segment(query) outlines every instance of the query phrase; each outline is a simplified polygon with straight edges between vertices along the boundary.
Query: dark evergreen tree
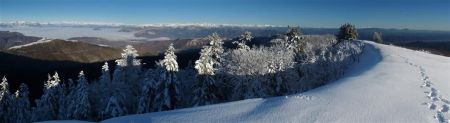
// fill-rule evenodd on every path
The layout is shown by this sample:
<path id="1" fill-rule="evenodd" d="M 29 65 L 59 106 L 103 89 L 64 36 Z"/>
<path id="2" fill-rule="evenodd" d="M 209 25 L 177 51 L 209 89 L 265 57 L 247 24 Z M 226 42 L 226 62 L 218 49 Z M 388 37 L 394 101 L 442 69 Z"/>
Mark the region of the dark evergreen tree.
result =
<path id="1" fill-rule="evenodd" d="M 197 80 L 193 86 L 193 91 L 194 89 L 193 96 L 194 94 L 193 103 L 195 106 L 202 105 L 217 103 L 219 100 L 218 94 L 220 91 L 218 87 L 218 80 L 222 79 L 220 74 L 221 74 L 219 68 L 222 68 L 221 62 L 223 53 L 224 53 L 223 42 L 222 38 L 215 32 L 207 37 L 210 42 L 208 46 L 206 46 L 201 50 L 200 57 L 195 63 L 195 67 L 194 67 L 197 71 L 198 75 L 197 76 Z M 246 37 L 249 38 L 251 37 Z"/>
<path id="2" fill-rule="evenodd" d="M 70 119 L 77 119 L 79 120 L 88 119 L 90 115 L 91 117 L 91 106 L 89 101 L 88 92 L 88 83 L 87 79 L 86 79 L 83 71 L 82 70 L 79 74 L 79 78 L 77 82 L 78 82 L 76 87 L 74 91 L 73 92 L 74 95 L 70 102 L 68 106 L 69 110 L 68 111 L 70 115 L 69 116 Z"/>
<path id="3" fill-rule="evenodd" d="M 27 123 L 31 122 L 31 111 L 29 99 L 28 97 L 29 93 L 28 88 L 26 85 L 27 84 L 22 83 L 19 88 L 20 89 L 16 91 L 15 96 L 16 99 L 15 104 L 15 111 L 12 113 L 14 114 L 12 118 L 13 119 L 15 123 Z"/>
<path id="4" fill-rule="evenodd" d="M 249 43 L 253 38 L 252 33 L 247 31 L 242 34 L 240 36 L 238 41 L 234 41 L 233 44 L 237 44 L 237 48 L 243 50 L 248 50 L 251 48 L 246 44 Z"/>
<path id="5" fill-rule="evenodd" d="M 0 122 L 5 123 L 12 122 L 16 119 L 12 119 L 14 115 L 14 103 L 15 99 L 13 95 L 10 93 L 9 88 L 9 86 L 6 77 L 3 77 L 2 81 L 0 84 L 1 88 L 0 93 Z"/>
<path id="6" fill-rule="evenodd" d="M 141 68 L 141 60 L 136 58 L 138 55 L 136 50 L 131 45 L 127 45 L 125 49 L 123 49 L 122 58 L 115 61 L 117 62 L 113 75 L 113 78 L 111 84 L 111 95 L 115 96 L 117 101 L 121 106 L 125 106 L 126 112 L 136 112 L 137 106 L 136 106 L 140 92 L 141 84 L 140 86 Z"/>
<path id="7" fill-rule="evenodd" d="M 36 106 L 33 110 L 32 122 L 33 121 L 38 121 L 53 120 L 58 119 L 59 113 L 60 113 L 59 108 L 62 107 L 60 101 L 61 96 L 63 88 L 61 86 L 61 82 L 59 78 L 58 73 L 55 72 L 55 73 L 51 78 L 49 74 L 49 78 L 47 82 L 45 83 L 44 88 L 44 93 L 41 97 L 40 99 L 36 100 Z"/>
<path id="8" fill-rule="evenodd" d="M 302 33 L 300 29 L 300 27 L 289 27 L 289 29 L 287 33 L 285 35 L 285 39 L 286 43 L 285 44 L 288 49 L 291 49 L 297 52 L 299 52 L 303 50 L 304 48 L 304 42 L 301 41 L 301 37 Z"/>
<path id="9" fill-rule="evenodd" d="M 350 40 L 357 39 L 358 37 L 358 33 L 356 27 L 350 23 L 346 23 L 344 24 L 340 27 L 339 32 L 337 36 L 337 37 L 339 41 L 339 42 L 345 40 Z"/>
<path id="10" fill-rule="evenodd" d="M 171 110 L 176 108 L 179 104 L 181 100 L 179 88 L 179 83 L 176 74 L 178 71 L 178 64 L 176 60 L 175 50 L 172 43 L 168 48 L 165 53 L 164 59 L 160 61 L 157 63 L 158 67 L 162 70 L 159 77 L 158 94 L 157 93 L 156 98 L 155 100 L 161 105 L 158 105 L 158 110 Z"/>
<path id="11" fill-rule="evenodd" d="M 156 103 L 154 102 L 156 94 L 157 94 L 157 87 L 158 83 L 154 80 L 155 75 L 154 77 L 155 72 L 151 69 L 149 69 L 144 76 L 143 80 L 142 81 L 143 86 L 141 91 L 141 95 L 139 97 L 138 102 L 138 106 L 137 113 L 140 114 L 150 112 L 152 112 L 156 110 Z"/>
<path id="12" fill-rule="evenodd" d="M 100 116 L 104 119 L 126 115 L 126 111 L 127 112 L 125 107 L 119 102 L 115 96 L 111 96 L 108 101 L 107 105 L 104 111 L 101 112 L 102 116 Z"/>
<path id="13" fill-rule="evenodd" d="M 112 93 L 112 87 L 111 80 L 111 76 L 108 64 L 106 61 L 102 67 L 101 72 L 102 73 L 98 80 L 90 83 L 89 90 L 89 98 L 91 101 L 91 105 L 93 114 L 93 118 L 97 120 L 102 120 L 101 115 L 103 114 L 100 114 L 106 107 L 110 97 L 111 97 Z"/>

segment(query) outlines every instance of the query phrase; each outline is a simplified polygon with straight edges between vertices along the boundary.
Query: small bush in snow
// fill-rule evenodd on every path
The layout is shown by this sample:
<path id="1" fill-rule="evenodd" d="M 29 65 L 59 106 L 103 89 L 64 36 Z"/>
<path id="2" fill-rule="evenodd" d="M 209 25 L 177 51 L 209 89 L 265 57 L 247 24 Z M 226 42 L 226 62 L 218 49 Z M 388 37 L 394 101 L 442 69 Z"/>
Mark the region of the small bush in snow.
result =
<path id="1" fill-rule="evenodd" d="M 378 43 L 383 43 L 382 34 L 381 32 L 374 32 L 373 35 L 373 41 L 377 42 Z"/>

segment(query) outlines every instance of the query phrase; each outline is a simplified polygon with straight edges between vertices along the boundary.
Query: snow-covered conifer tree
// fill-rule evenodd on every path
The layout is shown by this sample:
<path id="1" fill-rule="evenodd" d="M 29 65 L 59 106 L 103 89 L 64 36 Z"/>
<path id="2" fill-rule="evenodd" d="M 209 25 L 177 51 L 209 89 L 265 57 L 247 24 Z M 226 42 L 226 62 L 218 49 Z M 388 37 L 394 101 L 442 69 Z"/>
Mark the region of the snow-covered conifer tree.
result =
<path id="1" fill-rule="evenodd" d="M 66 89 L 66 87 L 65 83 L 61 82 L 60 78 L 59 77 L 58 73 L 55 72 L 54 76 L 53 77 L 53 85 L 54 83 L 55 87 L 53 87 L 54 91 L 53 94 L 54 92 L 56 102 L 54 102 L 56 107 L 55 108 L 57 118 L 61 119 L 63 118 L 60 116 L 66 115 L 67 117 L 67 112 L 63 109 L 66 109 L 67 105 L 68 105 L 67 100 L 67 93 L 68 93 L 73 90 L 70 90 Z"/>
<path id="2" fill-rule="evenodd" d="M 138 81 L 141 68 L 141 63 L 140 59 L 136 59 L 137 55 L 138 57 L 137 51 L 131 45 L 127 45 L 125 49 L 123 50 L 122 57 L 121 59 L 116 60 L 117 65 L 115 70 L 114 72 L 113 83 L 119 83 L 121 82 L 125 84 L 134 84 L 134 85 L 139 82 L 136 81 L 137 79 Z"/>
<path id="3" fill-rule="evenodd" d="M 70 115 L 68 111 L 69 110 L 68 107 L 71 100 L 73 96 L 72 97 L 71 93 L 73 90 L 73 80 L 69 78 L 67 84 L 62 82 L 61 82 L 59 86 L 60 86 L 57 92 L 61 94 L 58 94 L 58 113 L 57 115 L 58 119 L 64 120 L 65 119 L 69 119 L 69 115 Z"/>
<path id="4" fill-rule="evenodd" d="M 270 74 L 277 75 L 279 79 L 292 68 L 294 64 L 294 52 L 291 50 L 286 50 L 286 46 L 282 43 L 278 44 L 268 47 L 255 47 L 248 50 L 228 50 L 223 57 L 222 66 L 223 64 L 224 73 L 227 73 L 227 79 L 232 90 L 228 92 L 231 100 L 238 100 L 252 98 L 256 98 L 263 97 L 272 96 L 272 90 L 275 91 L 275 87 L 269 87 L 269 85 L 276 85 L 276 81 L 268 81 L 273 80 Z M 286 87 L 287 83 L 278 84 L 282 87 Z M 289 78 L 287 76 L 282 78 Z"/>
<path id="5" fill-rule="evenodd" d="M 147 71 L 145 77 L 142 82 L 143 84 L 141 95 L 139 96 L 137 113 L 139 114 L 144 113 L 151 112 L 155 110 L 156 109 L 154 99 L 156 95 L 157 85 L 158 85 L 156 81 L 154 79 L 152 74 L 155 74 L 150 70 Z"/>
<path id="6" fill-rule="evenodd" d="M 50 89 L 54 87 L 56 87 L 60 85 L 61 81 L 57 72 L 55 72 L 55 74 L 51 77 L 49 77 L 49 79 L 44 85 L 45 89 Z"/>
<path id="7" fill-rule="evenodd" d="M 115 96 L 111 96 L 108 101 L 107 105 L 105 109 L 101 114 L 104 116 L 101 116 L 105 119 L 108 118 L 121 116 L 125 115 L 127 111 L 126 110 L 122 104 L 120 104 Z"/>
<path id="8" fill-rule="evenodd" d="M 215 74 L 216 69 L 214 68 L 214 64 L 215 62 L 212 57 L 211 53 L 212 48 L 208 46 L 206 46 L 201 50 L 200 57 L 195 63 L 195 67 L 193 67 L 197 70 L 198 74 L 197 78 L 198 78 L 197 82 L 195 83 L 193 88 L 194 90 L 194 94 L 193 105 L 197 106 L 202 105 L 212 104 L 218 102 L 218 97 L 217 97 L 215 92 L 217 88 L 216 85 L 215 81 L 213 77 Z"/>
<path id="9" fill-rule="evenodd" d="M 197 83 L 194 86 L 194 93 L 193 104 L 194 106 L 198 106 L 212 104 L 217 103 L 219 100 L 216 93 L 217 89 L 214 78 L 210 75 L 200 75 L 199 74 Z"/>
<path id="10" fill-rule="evenodd" d="M 137 51 L 131 45 L 127 45 L 125 49 L 123 50 L 122 57 L 121 59 L 116 60 L 117 66 L 116 64 L 116 69 L 114 71 L 111 90 L 111 94 L 114 95 L 117 100 L 120 104 L 123 104 L 127 110 L 125 111 L 136 112 L 137 106 L 136 107 L 137 102 L 137 98 L 140 93 L 140 87 L 141 89 L 139 78 L 140 80 L 141 72 L 141 61 L 135 58 L 138 56 Z"/>
<path id="11" fill-rule="evenodd" d="M 286 42 L 284 47 L 285 47 L 289 50 L 290 50 L 294 51 L 295 55 L 295 62 L 300 63 L 304 62 L 310 55 L 311 54 L 308 50 L 307 48 L 308 44 L 305 40 L 305 37 L 300 35 L 303 33 L 301 32 L 299 27 L 290 27 L 288 33 L 285 34 L 285 39 L 283 40 L 287 41 L 287 44 Z M 300 67 L 302 66 L 297 64 L 295 67 L 297 75 L 295 76 L 300 76 L 301 72 Z M 276 64 L 278 63 L 273 63 Z"/>
<path id="12" fill-rule="evenodd" d="M 101 114 L 100 113 L 105 109 L 108 102 L 110 96 L 112 96 L 112 94 L 111 90 L 115 90 L 111 88 L 112 86 L 111 80 L 111 76 L 108 63 L 106 61 L 102 67 L 101 72 L 102 73 L 98 80 L 99 81 L 90 82 L 93 84 L 90 84 L 89 89 L 89 99 L 92 100 L 92 106 L 91 104 L 92 110 L 95 114 L 97 119 L 99 119 L 101 118 Z"/>
<path id="13" fill-rule="evenodd" d="M 30 103 L 28 97 L 29 93 L 28 88 L 26 85 L 27 84 L 22 83 L 19 88 L 20 89 L 16 91 L 15 96 L 16 100 L 15 102 L 15 106 L 14 117 L 11 119 L 13 119 L 15 123 L 27 123 L 31 122 L 31 114 Z"/>
<path id="14" fill-rule="evenodd" d="M 251 48 L 247 45 L 245 44 L 249 42 L 253 39 L 252 33 L 247 31 L 242 34 L 240 36 L 238 41 L 235 41 L 232 43 L 237 44 L 237 48 L 240 49 L 248 50 Z"/>
<path id="15" fill-rule="evenodd" d="M 165 54 L 164 59 L 160 62 L 162 62 L 166 70 L 170 72 L 177 72 L 178 70 L 178 64 L 176 60 L 177 58 L 175 54 L 175 50 L 173 46 L 173 43 L 171 43 L 165 52 Z"/>
<path id="16" fill-rule="evenodd" d="M 6 77 L 3 77 L 2 81 L 0 84 L 1 88 L 0 93 L 0 122 L 11 122 L 15 120 L 16 119 L 12 119 L 14 115 L 15 115 L 13 109 L 14 111 L 14 98 L 11 94 L 9 90 L 9 86 Z"/>
<path id="17" fill-rule="evenodd" d="M 159 83 L 158 92 L 159 92 L 156 96 L 157 103 L 158 103 L 162 104 L 157 108 L 160 110 L 168 110 L 175 109 L 178 104 L 179 104 L 181 99 L 178 87 L 179 83 L 176 76 L 176 72 L 178 72 L 178 64 L 176 60 L 176 56 L 174 52 L 174 48 L 172 43 L 168 48 L 165 53 L 165 56 L 163 60 L 159 61 L 158 65 L 162 68 L 163 68 L 163 72 L 161 74 L 159 78 Z"/>
<path id="18" fill-rule="evenodd" d="M 123 48 L 123 53 L 121 53 L 122 58 L 117 60 L 116 61 L 117 65 L 121 67 L 137 66 L 141 65 L 141 63 L 139 59 L 136 59 L 136 57 L 140 55 L 137 54 L 137 50 L 135 50 L 133 46 L 129 45 L 128 44 L 125 48 L 124 50 Z"/>
<path id="19" fill-rule="evenodd" d="M 303 51 L 302 50 L 304 46 L 303 42 L 301 42 L 301 36 L 300 38 L 301 32 L 299 27 L 290 27 L 288 32 L 285 35 L 285 39 L 287 43 L 284 44 L 286 44 L 288 49 L 291 49 L 297 52 Z"/>
<path id="20" fill-rule="evenodd" d="M 180 70 L 177 77 L 183 79 L 179 79 L 180 83 L 181 83 L 179 86 L 180 91 L 180 95 L 182 98 L 181 100 L 182 106 L 187 106 L 191 105 L 193 97 L 192 92 L 192 87 L 195 83 L 197 79 L 196 74 L 197 76 L 197 72 L 195 68 L 194 69 L 194 64 L 192 61 L 188 61 L 187 65 L 184 69 L 180 69 Z"/>
<path id="21" fill-rule="evenodd" d="M 224 49 L 222 45 L 223 45 L 223 39 L 218 35 L 220 34 L 214 33 L 210 35 L 206 38 L 210 41 L 210 46 L 209 44 L 210 49 L 209 54 L 214 61 L 214 66 L 219 65 L 219 63 L 222 53 L 223 55 Z"/>
<path id="22" fill-rule="evenodd" d="M 88 83 L 83 71 L 81 71 L 78 77 L 79 77 L 77 85 L 75 90 L 74 91 L 74 96 L 72 100 L 70 102 L 68 108 L 71 109 L 67 111 L 70 112 L 70 119 L 73 119 L 84 120 L 89 118 L 91 111 L 91 106 L 89 101 L 88 92 Z"/>
<path id="23" fill-rule="evenodd" d="M 196 61 L 195 62 L 195 67 L 194 67 L 197 71 L 199 75 L 215 75 L 215 71 L 216 69 L 214 67 L 214 61 L 211 57 L 211 48 L 207 46 L 201 50 L 199 59 Z"/>
<path id="24" fill-rule="evenodd" d="M 108 64 L 106 61 L 102 67 L 101 73 L 102 71 L 102 73 L 100 77 L 99 76 L 99 80 L 98 82 L 102 84 L 110 83 L 111 81 L 111 77 Z"/>
<path id="25" fill-rule="evenodd" d="M 220 66 L 220 60 L 223 53 L 224 52 L 222 38 L 216 33 L 214 33 L 210 35 L 206 38 L 210 41 L 210 45 L 208 46 L 204 46 L 202 50 L 201 51 L 199 61 L 198 59 L 195 63 L 195 67 L 200 75 L 215 75 L 218 67 Z"/>
<path id="26" fill-rule="evenodd" d="M 54 120 L 58 118 L 59 109 L 60 105 L 60 100 L 59 102 L 61 91 L 60 82 L 61 82 L 59 78 L 58 73 L 55 72 L 55 73 L 51 78 L 49 74 L 49 79 L 44 85 L 44 92 L 40 99 L 36 100 L 36 106 L 33 111 L 32 121 Z"/>
<path id="27" fill-rule="evenodd" d="M 219 91 L 217 87 L 217 80 L 219 80 L 217 74 L 219 72 L 218 68 L 221 68 L 221 58 L 224 51 L 222 39 L 217 33 L 213 33 L 206 38 L 210 41 L 210 46 L 204 46 L 200 53 L 200 57 L 195 63 L 195 69 L 197 70 L 198 74 L 196 83 L 194 85 L 194 93 L 193 104 L 197 106 L 199 105 L 203 105 L 217 103 L 219 100 L 218 93 Z"/>
<path id="28" fill-rule="evenodd" d="M 59 99 L 59 110 L 58 119 L 71 119 L 71 117 L 70 106 L 76 95 L 74 94 L 76 94 L 75 89 L 76 91 L 76 85 L 72 79 L 68 79 L 67 83 L 61 83 L 60 86 L 62 87 L 59 87 L 64 89 L 59 92 L 61 92 L 64 94 L 60 94 Z"/>
<path id="29" fill-rule="evenodd" d="M 281 72 L 283 69 L 281 64 L 283 64 L 281 60 L 281 63 L 277 64 L 272 61 L 269 63 L 268 70 L 269 80 L 268 87 L 268 91 L 269 95 L 275 96 L 279 96 L 284 94 L 287 90 L 285 86 L 282 85 L 284 84 L 282 79 Z"/>

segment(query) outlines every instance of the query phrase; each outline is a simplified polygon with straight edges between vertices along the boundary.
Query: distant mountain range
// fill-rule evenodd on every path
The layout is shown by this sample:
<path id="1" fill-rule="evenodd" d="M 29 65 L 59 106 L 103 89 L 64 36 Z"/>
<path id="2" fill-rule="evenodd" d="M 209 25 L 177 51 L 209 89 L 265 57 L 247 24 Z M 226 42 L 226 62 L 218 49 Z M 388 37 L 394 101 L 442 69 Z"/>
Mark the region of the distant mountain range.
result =
<path id="1" fill-rule="evenodd" d="M 121 27 L 125 26 L 132 27 L 180 27 L 283 27 L 278 25 L 260 24 L 223 24 L 203 23 L 169 23 L 149 24 L 134 24 L 114 23 L 93 22 L 78 22 L 72 21 L 52 22 L 41 22 L 21 21 L 13 21 L 9 22 L 0 22 L 0 27 L 4 27 L 23 26 L 37 26 L 35 27 L 44 26 L 93 26 L 114 27 Z"/>
<path id="2" fill-rule="evenodd" d="M 121 49 L 119 48 L 112 47 L 90 43 L 78 41 L 72 41 L 56 39 L 49 39 L 40 37 L 26 36 L 21 33 L 15 32 L 4 31 L 0 31 L 0 52 L 29 58 L 34 59 L 50 61 L 67 61 L 84 63 L 88 63 L 111 60 L 118 58 L 120 55 Z"/>
<path id="3" fill-rule="evenodd" d="M 405 47 L 411 49 L 418 50 L 422 50 L 430 52 L 434 54 L 442 55 L 445 56 L 450 57 L 450 42 L 408 42 L 404 43 L 396 43 L 394 44 L 403 47 Z"/>
<path id="4" fill-rule="evenodd" d="M 113 60 L 119 57 L 122 49 L 127 45 L 133 45 L 141 56 L 158 56 L 168 47 L 170 43 L 174 43 L 178 51 L 202 48 L 203 45 L 208 44 L 207 40 L 202 38 L 194 39 L 166 40 L 168 41 L 136 41 L 132 42 L 128 41 L 110 41 L 106 39 L 95 37 L 77 37 L 66 40 L 58 39 L 51 39 L 27 36 L 17 32 L 2 31 L 0 34 L 0 45 L 2 48 L 2 52 L 13 55 L 34 59 L 48 61 L 66 61 L 84 63 L 102 62 L 103 61 Z"/>
<path id="5" fill-rule="evenodd" d="M 27 36 L 26 36 L 21 33 L 15 32 L 4 31 L 0 31 L 0 51 L 5 50 L 13 46 L 21 45 L 26 44 L 37 41 L 42 38 L 39 37 Z"/>
<path id="6" fill-rule="evenodd" d="M 22 21 L 15 21 L 17 22 L 0 23 L 0 30 L 20 32 L 29 36 L 55 38 L 66 39 L 92 37 L 105 39 L 106 42 L 113 41 L 145 41 L 158 41 L 182 39 L 192 39 L 201 38 L 215 32 L 219 33 L 223 38 L 230 39 L 237 37 L 245 31 L 251 31 L 255 37 L 268 37 L 283 34 L 289 29 L 285 26 L 263 25 L 244 25 L 222 24 L 155 24 L 147 24 L 135 25 L 115 23 L 91 23 L 69 22 L 47 23 L 28 22 Z M 413 30 L 409 29 L 395 29 L 373 28 L 358 28 L 359 39 L 368 40 L 372 40 L 373 32 L 381 32 L 385 42 L 400 42 L 431 41 L 435 42 L 450 41 L 450 31 Z M 339 30 L 336 28 L 313 28 L 301 27 L 302 32 L 307 35 L 336 34 Z"/>
<path id="7" fill-rule="evenodd" d="M 285 33 L 289 27 L 263 26 L 211 25 L 206 24 L 190 25 L 146 25 L 142 26 L 130 25 L 106 24 L 91 24 L 87 23 L 83 24 L 63 23 L 55 24 L 49 23 L 45 24 L 39 23 L 18 22 L 14 23 L 0 23 L 0 30 L 11 30 L 19 32 L 5 31 L 0 31 L 0 51 L 11 54 L 42 60 L 70 61 L 84 63 L 88 63 L 111 60 L 119 57 L 121 49 L 126 45 L 133 45 L 142 56 L 159 56 L 170 43 L 174 43 L 177 51 L 192 50 L 197 50 L 209 42 L 203 38 L 208 35 L 215 32 L 219 33 L 225 40 L 227 45 L 242 33 L 249 30 L 255 38 L 254 42 L 267 42 L 274 38 Z M 381 32 L 384 40 L 387 44 L 392 43 L 396 44 L 410 42 L 450 42 L 450 31 L 444 31 L 413 30 L 403 29 L 363 28 L 358 30 L 360 39 L 371 40 L 373 32 Z M 63 39 L 54 40 L 44 43 L 39 43 L 26 47 L 19 47 L 25 45 L 29 45 L 38 42 L 46 36 L 29 36 L 26 34 L 19 33 L 21 31 L 37 35 L 51 32 L 52 31 L 62 35 L 69 35 L 68 33 L 78 33 L 70 35 L 79 37 L 70 37 Z M 339 30 L 332 28 L 301 28 L 303 34 L 310 35 L 335 34 Z M 90 37 L 83 34 L 84 30 L 88 30 L 87 34 L 98 33 L 92 36 L 105 36 L 103 37 Z M 124 39 L 116 40 L 107 37 L 121 37 Z M 432 49 L 439 46 L 432 45 L 434 46 L 425 48 Z M 58 28 L 47 28 L 52 26 L 58 26 Z M 20 28 L 24 26 L 32 28 Z M 77 27 L 81 26 L 81 30 Z M 134 38 L 129 40 L 126 38 Z M 127 36 L 119 35 L 123 34 Z"/>
<path id="8" fill-rule="evenodd" d="M 87 37 L 83 36 L 70 38 L 62 40 L 55 40 L 50 42 L 33 45 L 29 47 L 9 49 L 12 47 L 17 47 L 23 45 L 29 45 L 42 39 L 42 37 L 28 36 L 18 32 L 4 31 L 0 31 L 0 49 L 7 53 L 23 56 L 36 59 L 46 60 L 71 61 L 85 63 L 89 63 L 114 59 L 118 57 L 122 48 L 126 45 L 133 45 L 142 56 L 159 56 L 170 43 L 174 43 L 178 51 L 193 49 L 198 49 L 209 42 L 203 38 L 211 33 L 218 32 L 227 41 L 232 41 L 245 31 L 250 31 L 256 38 L 254 42 L 266 42 L 273 38 L 283 34 L 289 28 L 285 27 L 245 27 L 225 26 L 212 28 L 208 28 L 196 26 L 172 27 L 151 27 L 147 26 L 141 27 L 121 26 L 123 27 L 117 27 L 117 31 L 125 31 L 133 34 L 137 37 L 144 37 L 145 39 L 123 40 L 115 40 L 99 37 Z M 397 44 L 411 42 L 450 42 L 450 32 L 442 31 L 409 30 L 370 28 L 366 28 L 358 30 L 361 39 L 371 40 L 373 32 L 382 32 L 384 41 L 388 44 L 391 43 Z M 303 33 L 308 35 L 315 34 L 334 34 L 338 29 L 324 28 L 302 28 Z M 151 41 L 146 39 L 157 38 L 159 37 L 167 37 L 170 39 L 156 40 Z M 434 46 L 425 48 L 432 49 L 439 46 L 432 45 Z M 31 25 L 26 23 L 18 25 Z M 61 27 L 64 28 L 72 29 L 70 27 Z M 68 30 L 59 30 L 63 32 Z M 440 53 L 444 55 L 449 53 Z M 416 49 L 419 46 L 415 45 Z M 101 29 L 96 31 L 102 31 Z"/>

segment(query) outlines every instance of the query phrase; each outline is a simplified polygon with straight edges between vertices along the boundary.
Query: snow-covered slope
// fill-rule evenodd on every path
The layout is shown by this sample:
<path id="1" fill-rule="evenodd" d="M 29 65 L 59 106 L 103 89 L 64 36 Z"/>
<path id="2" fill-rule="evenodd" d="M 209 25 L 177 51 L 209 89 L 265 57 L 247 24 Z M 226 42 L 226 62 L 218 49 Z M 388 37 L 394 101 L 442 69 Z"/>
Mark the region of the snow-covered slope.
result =
<path id="1" fill-rule="evenodd" d="M 46 43 L 51 41 L 54 39 L 41 38 L 43 39 L 37 40 L 39 41 L 29 43 L 27 44 L 14 46 L 9 48 L 9 50 L 12 49 L 19 49 L 19 48 L 31 46 L 37 44 Z"/>
<path id="2" fill-rule="evenodd" d="M 411 123 L 446 122 L 450 119 L 450 112 L 448 108 L 450 95 L 450 58 L 446 57 L 423 53 L 393 46 L 384 45 L 367 42 L 368 44 L 360 62 L 352 67 L 343 78 L 324 86 L 299 94 L 287 96 L 262 99 L 249 99 L 241 101 L 191 108 L 182 109 L 170 111 L 127 116 L 109 119 L 104 121 L 105 123 L 126 122 L 199 122 L 311 122 L 341 122 L 345 123 L 362 122 L 407 122 Z"/>

